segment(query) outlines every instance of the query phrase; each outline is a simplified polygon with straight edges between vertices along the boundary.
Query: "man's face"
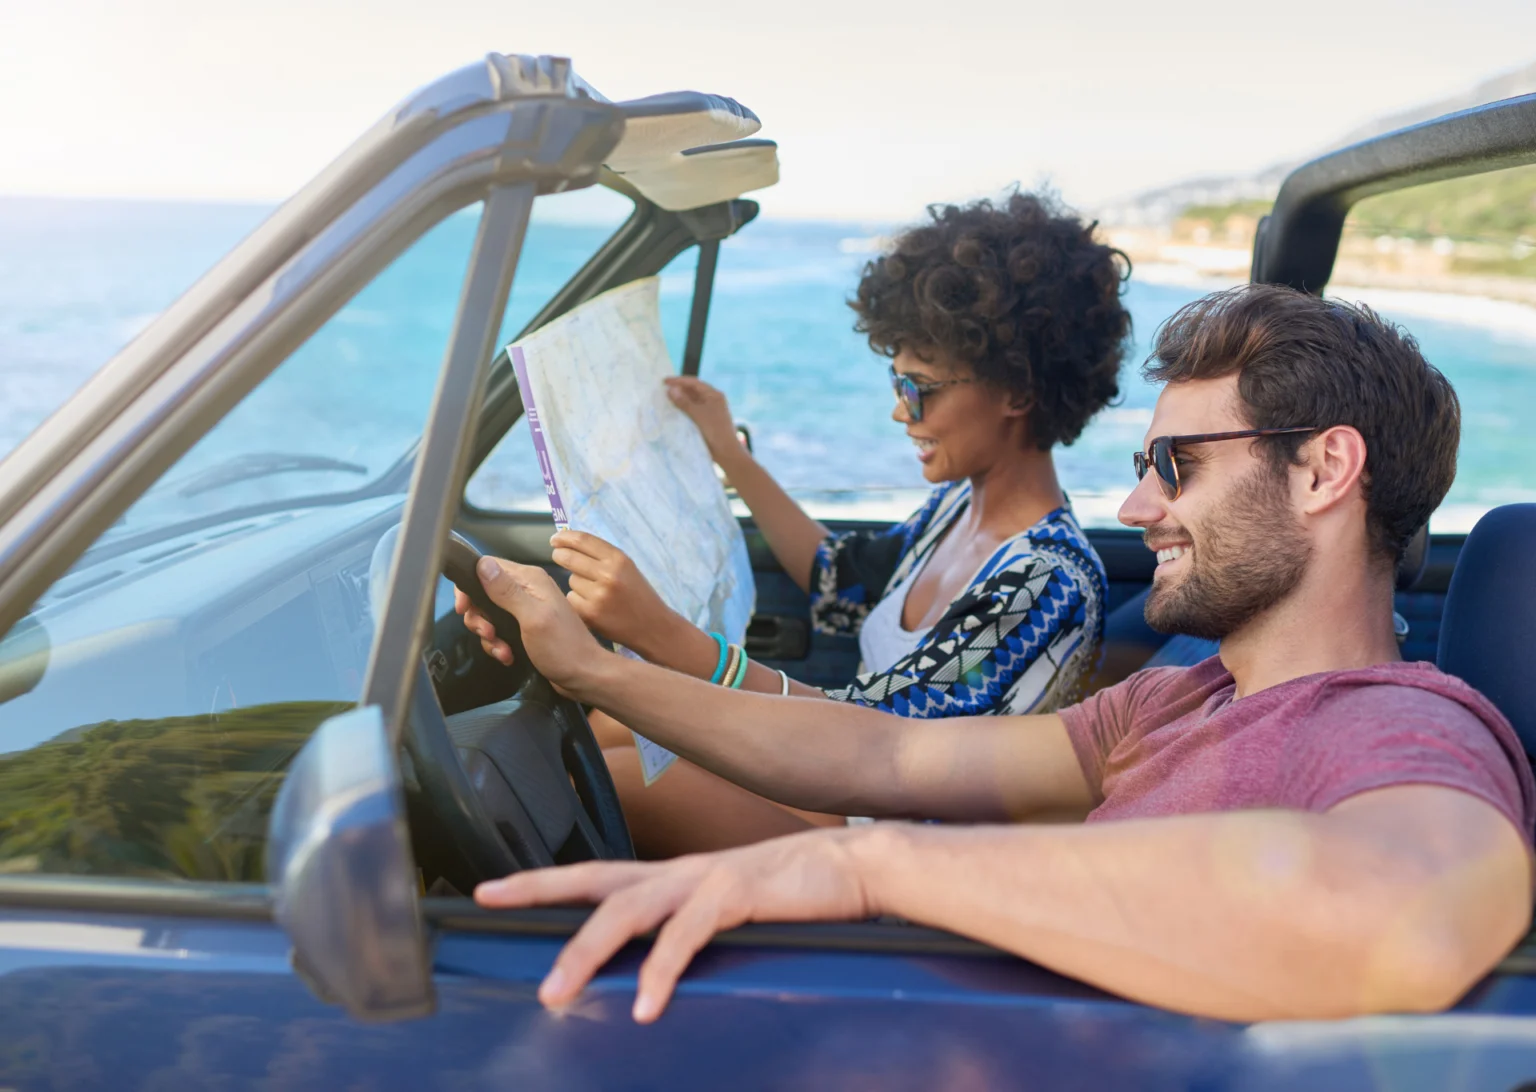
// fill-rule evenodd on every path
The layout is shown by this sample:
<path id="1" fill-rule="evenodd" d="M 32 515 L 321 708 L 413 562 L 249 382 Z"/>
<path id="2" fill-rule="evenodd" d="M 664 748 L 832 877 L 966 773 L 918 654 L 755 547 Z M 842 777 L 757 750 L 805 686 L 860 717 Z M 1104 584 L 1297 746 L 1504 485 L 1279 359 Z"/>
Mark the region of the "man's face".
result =
<path id="1" fill-rule="evenodd" d="M 1178 499 L 1169 501 L 1159 484 L 1155 471 L 1150 470 L 1122 506 L 1119 517 L 1124 524 L 1142 528 L 1147 546 L 1158 553 L 1158 563 L 1145 607 L 1146 620 L 1155 630 L 1221 640 L 1288 596 L 1299 583 L 1311 558 L 1312 546 L 1292 510 L 1288 474 L 1275 471 L 1251 438 L 1177 447 L 1176 452 L 1182 487 Z M 1156 437 L 1236 431 L 1252 427 L 1239 413 L 1235 377 L 1170 384 L 1160 396 L 1145 443 Z"/>

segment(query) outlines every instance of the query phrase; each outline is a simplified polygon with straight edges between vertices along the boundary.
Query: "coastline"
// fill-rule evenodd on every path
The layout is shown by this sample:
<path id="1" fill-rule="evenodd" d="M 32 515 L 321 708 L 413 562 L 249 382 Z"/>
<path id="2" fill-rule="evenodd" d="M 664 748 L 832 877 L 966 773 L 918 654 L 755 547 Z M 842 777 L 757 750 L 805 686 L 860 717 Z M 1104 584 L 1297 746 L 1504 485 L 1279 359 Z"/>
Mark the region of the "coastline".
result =
<path id="1" fill-rule="evenodd" d="M 1402 274 L 1350 265 L 1340 270 L 1328 284 L 1328 296 L 1364 303 L 1375 310 L 1400 312 L 1446 322 L 1472 325 L 1501 335 L 1536 340 L 1536 281 L 1507 277 Z M 1201 291 L 1214 291 L 1248 282 L 1247 253 L 1240 269 L 1233 265 L 1229 248 L 1178 247 L 1142 253 L 1140 262 L 1132 251 L 1133 278 L 1148 284 L 1185 287 Z M 1192 257 L 1185 252 L 1199 249 L 1211 252 L 1204 262 L 1168 259 Z"/>

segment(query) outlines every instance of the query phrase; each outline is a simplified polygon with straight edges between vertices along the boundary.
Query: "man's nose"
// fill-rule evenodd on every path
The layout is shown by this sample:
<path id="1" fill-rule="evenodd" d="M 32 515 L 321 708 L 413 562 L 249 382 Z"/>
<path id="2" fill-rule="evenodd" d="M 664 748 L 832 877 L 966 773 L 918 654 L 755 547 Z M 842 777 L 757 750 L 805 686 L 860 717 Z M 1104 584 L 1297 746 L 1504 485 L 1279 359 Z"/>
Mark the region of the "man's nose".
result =
<path id="1" fill-rule="evenodd" d="M 912 419 L 908 411 L 904 400 L 898 396 L 895 399 L 895 403 L 891 415 L 892 420 L 905 425 L 911 423 Z"/>
<path id="2" fill-rule="evenodd" d="M 1167 502 L 1157 482 L 1155 471 L 1149 471 L 1136 485 L 1121 506 L 1118 513 L 1118 520 L 1127 526 L 1145 528 L 1164 520 L 1168 515 Z"/>

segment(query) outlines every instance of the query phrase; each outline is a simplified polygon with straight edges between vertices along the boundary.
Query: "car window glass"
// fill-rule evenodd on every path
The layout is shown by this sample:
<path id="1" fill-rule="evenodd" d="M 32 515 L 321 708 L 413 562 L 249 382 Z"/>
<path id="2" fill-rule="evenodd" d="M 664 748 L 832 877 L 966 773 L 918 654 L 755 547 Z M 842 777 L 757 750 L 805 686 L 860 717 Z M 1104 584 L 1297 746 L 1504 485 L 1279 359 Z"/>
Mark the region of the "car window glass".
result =
<path id="1" fill-rule="evenodd" d="M 538 311 L 573 277 L 634 213 L 634 205 L 630 198 L 601 186 L 592 186 L 578 191 L 540 196 L 535 202 L 497 346 L 502 347 L 526 326 Z"/>
<path id="2" fill-rule="evenodd" d="M 497 348 L 503 347 L 528 325 L 535 315 L 594 255 L 635 211 L 631 200 L 615 191 L 596 186 L 584 190 L 538 197 L 536 201 Z M 470 478 L 465 495 L 470 505 L 488 510 L 549 512 L 526 424 L 520 419 Z"/>
<path id="3" fill-rule="evenodd" d="M 451 217 L 414 244 L 285 361 L 184 456 L 47 592 L 0 646 L 0 871 L 236 880 L 260 880 L 267 813 L 287 765 L 320 721 L 357 701 L 373 633 L 369 577 L 375 543 L 400 516 L 406 476 L 381 476 L 419 438 L 452 327 L 477 222 L 476 209 Z"/>
<path id="4" fill-rule="evenodd" d="M 1350 210 L 1327 295 L 1362 302 L 1402 325 L 1417 339 L 1426 358 L 1446 375 L 1456 389 L 1463 415 L 1456 480 L 1430 524 L 1433 532 L 1467 532 L 1485 510 L 1501 504 L 1536 500 L 1536 435 L 1527 418 L 1536 401 L 1536 231 L 1536 167 L 1523 167 L 1411 188 L 1365 200 Z"/>
<path id="5" fill-rule="evenodd" d="M 291 503 L 310 496 L 352 492 L 371 485 L 409 453 L 421 428 L 456 311 L 456 292 L 478 222 L 475 208 L 450 217 L 414 244 L 407 259 L 395 261 L 319 330 L 293 356 L 193 447 L 111 530 L 103 541 L 160 533 L 165 527 L 259 504 Z"/>
<path id="6" fill-rule="evenodd" d="M 525 417 L 519 417 L 473 474 L 466 486 L 465 499 L 469 507 L 490 512 L 550 514 L 550 507 Z M 680 360 L 686 332 L 687 313 L 692 290 L 691 273 L 680 274 L 670 270 L 663 276 L 660 299 L 664 333 L 674 362 Z"/>

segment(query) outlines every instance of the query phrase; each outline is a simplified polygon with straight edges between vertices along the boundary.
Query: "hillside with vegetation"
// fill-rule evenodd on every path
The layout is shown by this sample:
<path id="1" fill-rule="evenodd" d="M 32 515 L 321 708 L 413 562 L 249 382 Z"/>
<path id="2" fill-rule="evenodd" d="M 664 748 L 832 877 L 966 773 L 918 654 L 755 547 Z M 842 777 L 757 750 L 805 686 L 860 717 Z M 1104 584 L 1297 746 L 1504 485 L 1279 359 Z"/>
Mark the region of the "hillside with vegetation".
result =
<path id="1" fill-rule="evenodd" d="M 1356 205 L 1347 219 L 1332 280 L 1335 285 L 1374 286 L 1491 296 L 1536 304 L 1536 165 L 1426 185 L 1370 198 Z M 1257 222 L 1273 207 L 1270 200 L 1247 199 L 1219 204 L 1187 205 L 1166 229 L 1120 232 L 1112 237 L 1140 263 L 1179 263 L 1236 279 L 1246 274 Z"/>
<path id="2" fill-rule="evenodd" d="M 1368 239 L 1384 253 L 1387 247 L 1378 241 L 1390 237 L 1400 246 L 1404 240 L 1428 245 L 1432 252 L 1448 258 L 1448 273 L 1536 277 L 1536 167 L 1526 167 L 1438 183 L 1370 198 L 1356 206 L 1346 222 L 1346 241 Z"/>
<path id="3" fill-rule="evenodd" d="M 110 721 L 73 729 L 38 747 L 0 757 L 0 871 L 253 881 L 262 879 L 266 822 L 285 771 L 307 739 L 325 719 L 351 707 L 347 702 L 294 702 L 251 707 L 213 714 L 152 720 Z"/>

